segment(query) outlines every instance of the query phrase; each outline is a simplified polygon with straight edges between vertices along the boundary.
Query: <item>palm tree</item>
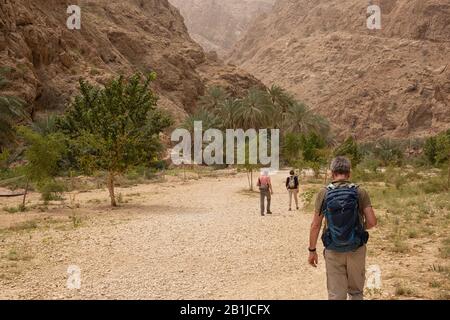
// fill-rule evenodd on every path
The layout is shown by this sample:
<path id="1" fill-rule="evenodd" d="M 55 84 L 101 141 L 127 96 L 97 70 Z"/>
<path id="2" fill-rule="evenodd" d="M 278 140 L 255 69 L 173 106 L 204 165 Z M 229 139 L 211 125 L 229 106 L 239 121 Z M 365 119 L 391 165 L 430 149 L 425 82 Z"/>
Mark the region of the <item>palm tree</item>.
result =
<path id="1" fill-rule="evenodd" d="M 209 129 L 215 129 L 221 127 L 221 122 L 219 118 L 212 113 L 204 109 L 201 109 L 194 113 L 195 114 L 190 115 L 186 118 L 182 124 L 182 127 L 187 130 L 193 135 L 195 127 L 195 122 L 202 122 L 202 133 Z M 194 139 L 191 139 L 191 150 L 194 150 Z M 202 150 L 204 149 L 207 143 L 204 141 L 202 146 Z M 185 166 L 183 166 L 184 174 L 184 178 L 186 175 Z"/>
<path id="2" fill-rule="evenodd" d="M 214 128 L 218 128 L 221 126 L 221 122 L 219 118 L 213 114 L 204 109 L 200 109 L 200 110 L 191 115 L 188 116 L 185 120 L 182 125 L 182 127 L 192 133 L 194 132 L 194 122 L 198 121 L 202 123 L 202 127 L 203 131 Z"/>
<path id="3" fill-rule="evenodd" d="M 242 101 L 236 113 L 237 120 L 237 124 L 244 129 L 251 129 L 249 128 L 259 129 L 265 126 L 274 126 L 272 119 L 274 108 L 269 96 L 266 92 L 261 90 L 257 88 L 251 88 L 248 93 L 248 94 Z"/>
<path id="4" fill-rule="evenodd" d="M 9 142 L 13 139 L 14 135 L 14 129 L 13 127 L 16 121 L 25 116 L 24 112 L 23 107 L 25 103 L 20 99 L 16 97 L 10 96 L 0 96 L 0 147 L 6 143 L 4 142 Z M 3 74 L 5 71 L 4 69 L 0 71 L 0 89 L 4 88 L 9 82 L 4 78 Z"/>
<path id="5" fill-rule="evenodd" d="M 307 134 L 313 132 L 324 138 L 328 137 L 330 131 L 330 127 L 328 121 L 321 116 L 313 113 L 305 104 L 296 102 L 288 108 L 283 126 L 287 132 L 291 132 L 303 134 Z"/>
<path id="6" fill-rule="evenodd" d="M 293 104 L 295 102 L 295 98 L 283 88 L 277 85 L 273 84 L 270 88 L 267 88 L 267 93 L 268 93 L 273 104 L 279 107 L 280 107 L 282 112 L 286 112 L 289 106 Z"/>
<path id="7" fill-rule="evenodd" d="M 269 89 L 268 87 L 267 92 L 274 107 L 274 118 L 276 122 L 277 127 L 281 127 L 284 120 L 289 107 L 295 103 L 295 98 L 290 94 L 286 90 L 279 86 L 274 84 Z"/>
<path id="8" fill-rule="evenodd" d="M 297 133 L 306 134 L 312 131 L 313 123 L 314 119 L 313 115 L 305 104 L 296 102 L 288 108 L 286 118 L 283 125 L 284 129 L 288 132 L 292 132 Z"/>
<path id="9" fill-rule="evenodd" d="M 331 130 L 330 124 L 328 120 L 322 116 L 317 114 L 313 114 L 312 119 L 312 130 L 325 139 L 326 139 L 329 144 L 333 144 L 335 142 L 333 138 L 330 134 Z"/>
<path id="10" fill-rule="evenodd" d="M 225 129 L 235 129 L 237 124 L 237 114 L 241 106 L 241 100 L 232 98 L 228 98 L 221 104 L 220 109 L 217 110 L 216 115 L 221 119 L 222 123 L 222 128 Z"/>
<path id="11" fill-rule="evenodd" d="M 229 96 L 227 92 L 221 87 L 215 86 L 208 88 L 206 94 L 199 99 L 199 104 L 200 108 L 214 112 L 216 112 L 218 108 L 219 109 L 221 105 Z"/>

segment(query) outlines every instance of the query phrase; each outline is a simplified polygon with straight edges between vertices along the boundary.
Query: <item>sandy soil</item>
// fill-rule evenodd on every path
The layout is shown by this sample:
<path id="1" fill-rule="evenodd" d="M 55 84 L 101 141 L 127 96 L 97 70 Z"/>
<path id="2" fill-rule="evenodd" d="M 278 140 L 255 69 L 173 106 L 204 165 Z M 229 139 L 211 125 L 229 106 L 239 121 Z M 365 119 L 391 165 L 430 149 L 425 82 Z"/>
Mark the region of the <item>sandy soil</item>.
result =
<path id="1" fill-rule="evenodd" d="M 246 177 L 243 173 L 232 177 L 207 178 L 182 183 L 172 178 L 172 182 L 143 185 L 118 190 L 128 202 L 113 211 L 107 206 L 107 192 L 100 190 L 78 194 L 76 199 L 82 206 L 75 213 L 83 219 L 80 227 L 60 227 L 58 220 L 65 221 L 74 212 L 69 209 L 51 209 L 46 213 L 27 213 L 18 215 L 46 217 L 58 227 L 38 228 L 12 236 L 2 235 L 0 246 L 3 258 L 13 248 L 25 257 L 2 263 L 2 271 L 17 270 L 0 278 L 0 299 L 20 298 L 43 299 L 71 298 L 152 299 L 326 299 L 326 286 L 323 259 L 317 270 L 307 265 L 308 232 L 311 216 L 301 210 L 289 212 L 287 208 L 287 196 L 283 185 L 286 172 L 274 176 L 273 216 L 260 217 L 258 195 L 242 192 L 246 187 Z M 66 286 L 68 265 L 80 266 L 82 283 L 80 290 L 69 290 Z M 12 215 L 1 214 L 2 224 L 13 223 Z M 2 200 L 2 205 L 16 203 L 17 199 Z M 31 195 L 31 202 L 37 202 L 37 195 Z"/>

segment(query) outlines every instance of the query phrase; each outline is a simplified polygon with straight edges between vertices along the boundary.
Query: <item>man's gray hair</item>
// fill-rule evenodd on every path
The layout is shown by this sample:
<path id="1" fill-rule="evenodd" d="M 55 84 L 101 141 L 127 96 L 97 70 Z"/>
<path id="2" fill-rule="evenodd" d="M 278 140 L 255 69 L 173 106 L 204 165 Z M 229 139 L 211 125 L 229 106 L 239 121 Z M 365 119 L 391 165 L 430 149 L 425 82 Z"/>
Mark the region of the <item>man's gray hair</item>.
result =
<path id="1" fill-rule="evenodd" d="M 351 168 L 351 162 L 348 158 L 341 156 L 337 156 L 339 157 L 334 158 L 331 164 L 330 168 L 333 174 L 350 174 Z"/>

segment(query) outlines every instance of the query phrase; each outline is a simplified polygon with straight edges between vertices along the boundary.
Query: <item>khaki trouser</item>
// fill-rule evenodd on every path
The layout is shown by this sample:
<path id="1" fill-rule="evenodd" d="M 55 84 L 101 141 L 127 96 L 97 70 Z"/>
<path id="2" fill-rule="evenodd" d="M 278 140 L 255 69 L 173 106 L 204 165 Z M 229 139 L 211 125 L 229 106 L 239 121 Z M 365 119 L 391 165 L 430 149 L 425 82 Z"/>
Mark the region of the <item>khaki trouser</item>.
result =
<path id="1" fill-rule="evenodd" d="M 298 207 L 298 194 L 299 190 L 297 189 L 290 189 L 288 190 L 289 194 L 289 208 L 291 208 L 292 202 L 292 201 L 293 196 L 295 201 L 296 207 L 297 209 Z"/>
<path id="2" fill-rule="evenodd" d="M 265 206 L 265 198 L 267 198 L 267 212 L 270 212 L 271 196 L 270 190 L 268 189 L 260 189 L 260 202 L 261 214 L 264 214 Z"/>
<path id="3" fill-rule="evenodd" d="M 324 249 L 324 255 L 326 266 L 328 296 L 329 300 L 347 300 L 347 295 L 350 300 L 362 300 L 365 280 L 365 269 L 366 247 L 365 245 L 352 252 L 343 253 Z"/>

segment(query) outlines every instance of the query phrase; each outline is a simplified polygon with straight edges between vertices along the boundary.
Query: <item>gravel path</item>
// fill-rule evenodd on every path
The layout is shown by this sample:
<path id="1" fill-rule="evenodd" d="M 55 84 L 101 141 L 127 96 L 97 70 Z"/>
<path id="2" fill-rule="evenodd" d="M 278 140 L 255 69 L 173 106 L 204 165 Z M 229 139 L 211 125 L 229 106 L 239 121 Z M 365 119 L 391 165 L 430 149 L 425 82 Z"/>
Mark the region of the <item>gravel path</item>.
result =
<path id="1" fill-rule="evenodd" d="M 311 215 L 301 211 L 287 211 L 287 196 L 283 185 L 286 173 L 282 172 L 272 178 L 275 186 L 275 194 L 273 198 L 273 216 L 261 217 L 258 212 L 259 194 L 247 194 L 241 191 L 246 187 L 246 176 L 242 174 L 231 177 L 209 178 L 183 183 L 163 183 L 138 186 L 121 190 L 125 196 L 130 195 L 131 202 L 112 212 L 106 205 L 97 205 L 89 215 L 98 215 L 80 228 L 68 230 L 36 230 L 27 235 L 4 239 L 0 247 L 4 250 L 12 246 L 28 248 L 33 257 L 23 271 L 11 280 L 0 279 L 0 298 L 65 299 L 296 299 L 326 299 L 326 286 L 323 259 L 316 270 L 306 264 L 309 228 Z M 68 265 L 80 266 L 82 283 L 80 290 L 69 290 L 66 286 Z M 107 195 L 103 190 L 80 195 L 84 201 L 94 197 L 106 199 Z"/>

